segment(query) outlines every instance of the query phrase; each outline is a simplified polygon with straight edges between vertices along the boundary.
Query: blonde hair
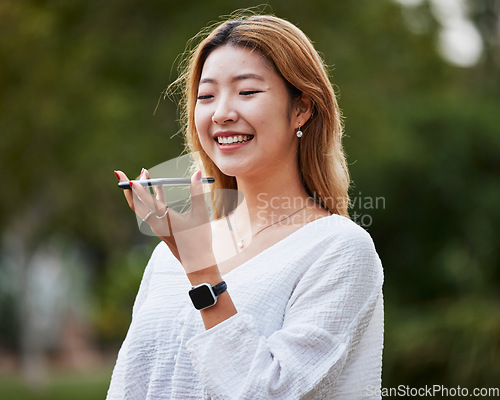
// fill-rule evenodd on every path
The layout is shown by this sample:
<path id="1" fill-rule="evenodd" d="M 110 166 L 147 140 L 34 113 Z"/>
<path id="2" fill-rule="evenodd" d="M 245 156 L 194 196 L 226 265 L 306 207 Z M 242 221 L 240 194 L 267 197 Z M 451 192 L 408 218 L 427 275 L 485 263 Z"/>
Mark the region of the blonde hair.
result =
<path id="1" fill-rule="evenodd" d="M 299 169 L 304 188 L 315 201 L 330 212 L 348 217 L 348 201 L 349 175 L 341 141 L 343 132 L 341 114 L 333 88 L 329 80 L 325 64 L 305 34 L 298 28 L 289 22 L 271 15 L 253 15 L 223 22 L 212 29 L 190 54 L 183 72 L 174 84 L 182 84 L 181 118 L 185 128 L 186 150 L 199 153 L 204 174 L 215 177 L 216 182 L 212 187 L 212 195 L 219 189 L 237 189 L 235 177 L 224 175 L 203 150 L 195 127 L 194 114 L 197 98 L 198 87 L 204 63 L 212 51 L 218 47 L 228 44 L 247 48 L 258 51 L 262 54 L 284 80 L 293 99 L 305 94 L 311 99 L 314 105 L 313 114 L 307 123 L 301 129 L 305 134 L 299 139 L 298 156 Z M 218 214 L 225 215 L 230 207 L 223 200 L 219 203 Z"/>

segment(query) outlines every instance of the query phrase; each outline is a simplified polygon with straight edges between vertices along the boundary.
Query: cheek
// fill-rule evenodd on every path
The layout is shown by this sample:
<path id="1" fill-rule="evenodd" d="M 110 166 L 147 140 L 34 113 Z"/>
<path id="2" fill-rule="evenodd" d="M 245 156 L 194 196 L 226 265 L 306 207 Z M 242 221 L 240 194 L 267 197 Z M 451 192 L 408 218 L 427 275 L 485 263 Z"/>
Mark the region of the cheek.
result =
<path id="1" fill-rule="evenodd" d="M 207 155 L 211 158 L 210 154 L 212 153 L 212 146 L 214 142 L 211 139 L 209 130 L 211 123 L 211 113 L 206 110 L 203 110 L 203 108 L 195 108 L 194 116 L 194 120 L 197 133 L 201 146 Z"/>
<path id="2" fill-rule="evenodd" d="M 203 120 L 201 111 L 196 107 L 194 112 L 194 116 L 195 126 L 198 132 L 200 132 L 201 127 L 202 129 L 202 124 Z"/>
<path id="3" fill-rule="evenodd" d="M 208 113 L 204 110 L 203 109 L 195 108 L 194 117 L 196 130 L 197 130 L 199 137 L 202 142 L 208 137 L 208 129 L 211 121 L 210 118 L 211 117 L 209 113 Z"/>

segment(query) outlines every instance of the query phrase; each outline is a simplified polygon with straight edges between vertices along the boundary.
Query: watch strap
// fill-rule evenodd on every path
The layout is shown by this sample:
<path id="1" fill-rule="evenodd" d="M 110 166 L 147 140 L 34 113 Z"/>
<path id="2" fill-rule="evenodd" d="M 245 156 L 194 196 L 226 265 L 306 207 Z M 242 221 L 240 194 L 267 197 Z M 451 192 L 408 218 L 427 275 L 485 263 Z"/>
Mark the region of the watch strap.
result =
<path id="1" fill-rule="evenodd" d="M 217 297 L 221 294 L 227 290 L 227 285 L 225 281 L 223 281 L 218 284 L 214 286 L 212 286 L 212 289 L 215 296 Z"/>

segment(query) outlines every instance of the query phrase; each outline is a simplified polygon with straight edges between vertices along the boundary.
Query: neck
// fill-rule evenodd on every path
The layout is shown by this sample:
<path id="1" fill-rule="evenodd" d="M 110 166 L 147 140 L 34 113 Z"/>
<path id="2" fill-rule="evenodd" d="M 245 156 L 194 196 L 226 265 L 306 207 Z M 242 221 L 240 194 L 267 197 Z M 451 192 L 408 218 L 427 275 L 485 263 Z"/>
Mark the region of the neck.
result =
<path id="1" fill-rule="evenodd" d="M 273 174 L 268 174 L 264 176 L 254 177 L 237 177 L 238 190 L 243 194 L 244 200 L 240 207 L 236 210 L 235 215 L 240 221 L 247 220 L 253 232 L 264 226 L 272 223 L 284 216 L 289 215 L 305 206 L 309 197 L 302 184 L 298 168 L 293 171 L 286 169 L 277 171 Z"/>

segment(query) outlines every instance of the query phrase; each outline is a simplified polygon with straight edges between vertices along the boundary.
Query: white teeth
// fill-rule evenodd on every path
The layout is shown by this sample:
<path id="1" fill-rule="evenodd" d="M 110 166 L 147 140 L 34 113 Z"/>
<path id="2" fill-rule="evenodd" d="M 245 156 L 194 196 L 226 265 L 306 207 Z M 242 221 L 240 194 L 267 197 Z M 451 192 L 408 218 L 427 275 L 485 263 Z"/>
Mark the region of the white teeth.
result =
<path id="1" fill-rule="evenodd" d="M 221 136 L 217 137 L 217 140 L 219 144 L 225 144 L 242 143 L 246 142 L 252 139 L 254 137 L 250 135 L 236 135 L 232 137 L 227 137 Z"/>

